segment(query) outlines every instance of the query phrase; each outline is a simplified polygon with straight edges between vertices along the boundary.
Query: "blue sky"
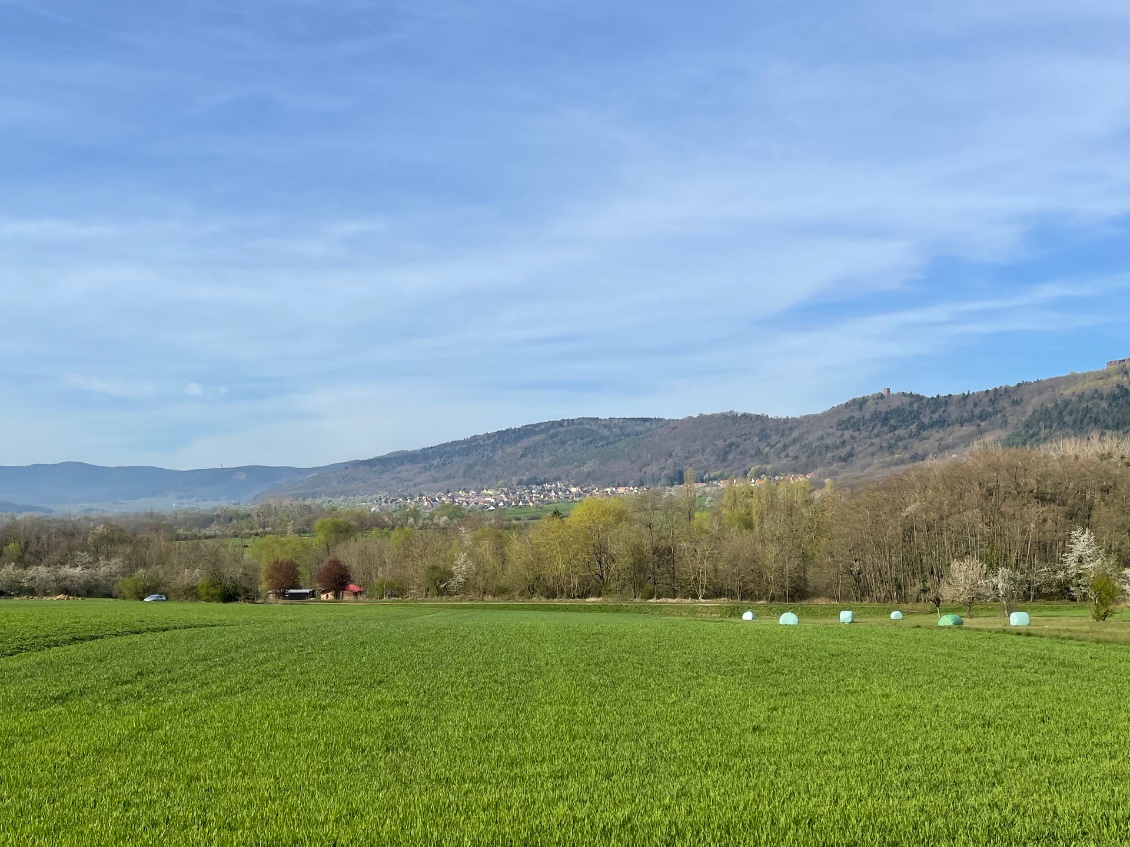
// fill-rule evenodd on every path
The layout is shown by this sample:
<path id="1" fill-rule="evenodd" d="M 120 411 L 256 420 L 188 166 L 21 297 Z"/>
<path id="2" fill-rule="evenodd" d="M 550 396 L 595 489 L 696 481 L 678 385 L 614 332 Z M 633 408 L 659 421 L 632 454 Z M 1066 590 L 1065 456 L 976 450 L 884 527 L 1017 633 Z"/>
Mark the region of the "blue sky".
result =
<path id="1" fill-rule="evenodd" d="M 69 460 L 188 468 L 251 463 L 312 465 L 376 455 L 540 420 L 588 415 L 679 416 L 732 409 L 777 414 L 811 413 L 884 386 L 934 395 L 1093 369 L 1130 353 L 1130 10 L 1125 0 L 950 2 L 708 2 L 361 0 L 164 0 L 0 0 L 0 465 Z"/>

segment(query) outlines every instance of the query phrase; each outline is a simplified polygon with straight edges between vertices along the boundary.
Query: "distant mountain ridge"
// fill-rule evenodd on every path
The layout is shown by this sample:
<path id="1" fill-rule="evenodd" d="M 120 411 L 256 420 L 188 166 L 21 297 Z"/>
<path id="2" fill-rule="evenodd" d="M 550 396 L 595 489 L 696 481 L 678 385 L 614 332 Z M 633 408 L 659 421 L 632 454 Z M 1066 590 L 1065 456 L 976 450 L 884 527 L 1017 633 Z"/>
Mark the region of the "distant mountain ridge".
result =
<path id="1" fill-rule="evenodd" d="M 137 511 L 213 505 L 250 500 L 269 489 L 292 482 L 317 471 L 332 470 L 336 465 L 318 469 L 260 466 L 180 471 L 145 466 L 105 467 L 76 462 L 23 466 L 0 466 L 0 501 L 13 501 L 11 505 L 31 503 L 57 511 L 80 511 L 84 509 Z M 0 505 L 0 513 L 11 511 L 31 511 L 33 507 L 23 506 L 9 510 Z"/>
<path id="2" fill-rule="evenodd" d="M 1119 361 L 1101 370 L 961 394 L 932 397 L 900 392 L 859 397 L 817 414 L 788 418 L 731 412 L 673 420 L 660 418 L 579 418 L 537 423 L 428 447 L 319 468 L 248 466 L 235 468 L 176 471 L 150 467 L 105 468 L 76 462 L 0 468 L 0 502 L 0 511 L 160 510 L 280 498 L 314 499 L 489 487 L 493 485 L 555 481 L 603 486 L 672 484 L 681 480 L 684 467 L 717 477 L 751 473 L 812 473 L 816 478 L 861 479 L 938 456 L 965 452 L 978 440 L 999 440 L 1006 444 L 1027 445 L 1098 431 L 1130 434 L 1130 363 Z"/>
<path id="3" fill-rule="evenodd" d="M 52 510 L 44 507 L 15 503 L 7 501 L 0 501 L 0 515 L 9 514 L 17 514 L 15 515 L 36 513 L 43 514 L 50 514 Z"/>
<path id="4" fill-rule="evenodd" d="M 818 414 L 788 418 L 733 412 L 673 420 L 655 418 L 571 419 L 533 424 L 416 450 L 399 452 L 357 462 L 267 491 L 266 497 L 324 498 L 482 487 L 500 483 L 557 481 L 604 486 L 672 484 L 681 480 L 684 467 L 719 477 L 751 473 L 811 473 L 818 478 L 857 479 L 929 459 L 963 452 L 980 439 L 1027 445 L 1097 431 L 1130 432 L 1130 366 L 1118 361 L 1106 369 L 963 394 L 932 397 L 907 393 L 878 394 L 856 398 Z"/>

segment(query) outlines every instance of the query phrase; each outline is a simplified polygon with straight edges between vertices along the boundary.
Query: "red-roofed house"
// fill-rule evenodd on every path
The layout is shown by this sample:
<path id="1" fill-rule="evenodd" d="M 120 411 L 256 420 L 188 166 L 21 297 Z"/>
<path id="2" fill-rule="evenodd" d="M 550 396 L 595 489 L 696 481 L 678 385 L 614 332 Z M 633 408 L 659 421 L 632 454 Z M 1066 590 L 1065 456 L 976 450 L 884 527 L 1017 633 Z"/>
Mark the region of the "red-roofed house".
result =
<path id="1" fill-rule="evenodd" d="M 333 600 L 337 599 L 350 600 L 357 600 L 361 599 L 364 591 L 363 587 L 350 582 L 341 594 L 340 598 L 335 596 L 333 591 L 323 589 L 320 594 L 320 599 L 325 600 Z"/>

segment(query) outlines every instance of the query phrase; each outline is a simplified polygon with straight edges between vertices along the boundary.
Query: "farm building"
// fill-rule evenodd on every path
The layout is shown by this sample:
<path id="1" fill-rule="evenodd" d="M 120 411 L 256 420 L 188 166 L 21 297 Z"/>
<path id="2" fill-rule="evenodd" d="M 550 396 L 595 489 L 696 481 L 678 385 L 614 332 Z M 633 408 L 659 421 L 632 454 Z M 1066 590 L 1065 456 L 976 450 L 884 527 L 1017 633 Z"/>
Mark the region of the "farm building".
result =
<path id="1" fill-rule="evenodd" d="M 340 596 L 331 590 L 323 589 L 320 595 L 320 599 L 325 600 L 335 600 L 339 599 L 352 600 L 358 600 L 362 598 L 364 592 L 364 588 L 353 583 L 349 583 L 344 591 L 340 593 Z"/>
<path id="2" fill-rule="evenodd" d="M 305 600 L 314 599 L 317 595 L 317 590 L 310 588 L 299 588 L 301 589 L 272 590 L 268 592 L 269 599 L 276 600 Z"/>

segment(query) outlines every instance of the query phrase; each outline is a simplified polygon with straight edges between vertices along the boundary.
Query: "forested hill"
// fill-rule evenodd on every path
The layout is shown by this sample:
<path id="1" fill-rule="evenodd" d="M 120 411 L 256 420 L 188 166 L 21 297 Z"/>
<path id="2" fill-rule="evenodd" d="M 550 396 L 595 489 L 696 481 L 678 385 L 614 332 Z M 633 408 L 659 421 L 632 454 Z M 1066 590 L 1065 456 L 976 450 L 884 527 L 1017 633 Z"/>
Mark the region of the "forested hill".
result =
<path id="1" fill-rule="evenodd" d="M 860 397 L 818 414 L 786 419 L 743 413 L 712 414 L 677 420 L 654 418 L 595 419 L 583 418 L 539 423 L 421 449 L 317 469 L 257 466 L 181 471 L 149 467 L 109 468 L 77 463 L 0 468 L 0 513 L 52 509 L 60 511 L 143 511 L 244 502 L 259 498 L 313 498 L 405 493 L 549 481 L 599 485 L 662 484 L 680 481 L 685 466 L 715 478 L 750 473 L 813 473 L 816 478 L 857 479 L 938 456 L 959 454 L 980 438 L 1021 446 L 1098 431 L 1130 434 L 1130 369 L 1124 366 L 967 394 L 932 397 L 903 393 Z"/>
<path id="2" fill-rule="evenodd" d="M 750 473 L 813 473 L 815 477 L 859 478 L 928 459 L 962 452 L 981 439 L 1026 445 L 1103 430 L 1130 434 L 1130 371 L 1124 366 L 970 393 L 932 397 L 906 393 L 860 397 L 818 414 L 787 419 L 741 413 L 712 414 L 677 420 L 580 418 L 535 424 L 426 448 L 355 462 L 275 488 L 266 497 L 323 497 L 444 490 L 520 482 L 563 481 L 580 484 L 611 485 L 672 483 L 681 480 L 682 469 L 690 465 L 701 475 L 725 476 Z"/>

